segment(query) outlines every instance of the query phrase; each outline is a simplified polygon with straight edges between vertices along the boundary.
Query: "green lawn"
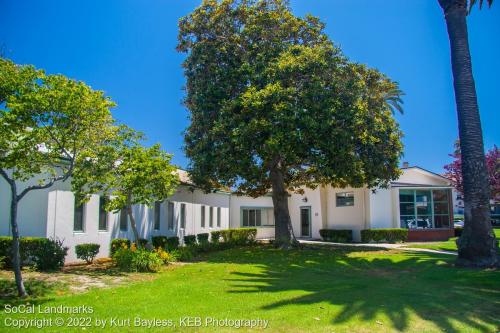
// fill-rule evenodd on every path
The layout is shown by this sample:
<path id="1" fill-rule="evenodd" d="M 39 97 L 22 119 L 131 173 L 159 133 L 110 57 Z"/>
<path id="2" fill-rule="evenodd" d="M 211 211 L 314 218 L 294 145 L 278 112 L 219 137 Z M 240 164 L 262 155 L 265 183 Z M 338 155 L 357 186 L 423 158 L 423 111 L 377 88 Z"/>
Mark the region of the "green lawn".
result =
<path id="1" fill-rule="evenodd" d="M 416 244 L 408 243 L 405 247 L 417 248 L 421 248 L 437 250 L 453 251 L 457 251 L 456 238 L 454 237 L 455 238 L 451 238 L 447 241 L 441 242 L 418 243 Z M 500 229 L 493 229 L 496 237 L 499 241 L 499 252 L 500 250 Z"/>
<path id="2" fill-rule="evenodd" d="M 176 267 L 157 274 L 157 278 L 151 281 L 151 274 L 146 275 L 147 281 L 106 289 L 94 289 L 78 295 L 53 296 L 55 292 L 33 301 L 42 306 L 92 306 L 95 313 L 89 315 L 93 326 L 96 319 L 131 318 L 131 327 L 110 329 L 117 332 L 156 331 L 170 331 L 163 328 L 151 329 L 133 327 L 134 318 L 172 320 L 174 331 L 225 331 L 216 327 L 180 327 L 179 318 L 187 316 L 206 318 L 213 317 L 220 319 L 264 319 L 269 321 L 268 332 L 494 332 L 500 328 L 500 271 L 459 269 L 452 266 L 453 256 L 376 249 L 309 248 L 285 252 L 267 247 L 254 247 L 211 253 L 202 261 Z M 5 318 L 42 318 L 44 315 L 14 315 L 5 313 L 5 308 L 1 313 L 0 331 L 4 330 Z M 82 331 L 75 328 L 58 329 L 53 327 L 51 331 Z M 45 315 L 46 318 L 69 318 L 69 315 Z M 87 331 L 96 331 L 90 326 Z M 39 331 L 34 328 L 25 331 Z M 238 332 L 251 330 L 243 328 Z"/>

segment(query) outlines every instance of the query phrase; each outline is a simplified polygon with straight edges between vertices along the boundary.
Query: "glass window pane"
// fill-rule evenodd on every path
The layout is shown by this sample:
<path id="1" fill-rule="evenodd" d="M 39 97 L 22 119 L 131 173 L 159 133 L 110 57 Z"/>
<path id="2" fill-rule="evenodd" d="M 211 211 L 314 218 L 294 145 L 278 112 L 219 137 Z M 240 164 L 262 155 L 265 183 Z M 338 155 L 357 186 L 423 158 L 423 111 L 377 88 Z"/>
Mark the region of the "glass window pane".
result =
<path id="1" fill-rule="evenodd" d="M 417 190 L 416 193 L 416 202 L 423 202 L 430 203 L 431 201 L 431 191 L 429 190 Z"/>
<path id="2" fill-rule="evenodd" d="M 401 189 L 399 192 L 399 196 L 400 202 L 414 202 L 414 190 L 405 190 Z"/>
<path id="3" fill-rule="evenodd" d="M 434 203 L 434 214 L 447 214 L 449 213 L 448 209 L 449 203 L 447 202 L 437 202 L 439 203 Z"/>
<path id="4" fill-rule="evenodd" d="M 217 209 L 217 227 L 220 227 L 221 225 L 221 209 L 219 206 Z"/>
<path id="5" fill-rule="evenodd" d="M 244 227 L 248 226 L 248 210 L 243 210 L 243 225 Z"/>
<path id="6" fill-rule="evenodd" d="M 168 202 L 168 213 L 167 211 L 168 217 L 168 228 L 169 230 L 173 230 L 174 228 L 174 206 L 173 202 Z"/>
<path id="7" fill-rule="evenodd" d="M 249 213 L 249 226 L 255 226 L 255 210 L 250 210 Z"/>
<path id="8" fill-rule="evenodd" d="M 213 207 L 209 207 L 209 227 L 212 228 L 213 226 Z"/>
<path id="9" fill-rule="evenodd" d="M 448 201 L 448 190 L 433 190 L 433 199 L 435 202 L 438 201 Z"/>
<path id="10" fill-rule="evenodd" d="M 127 231 L 128 229 L 128 218 L 127 213 L 125 209 L 122 209 L 120 212 L 120 230 L 123 231 Z"/>
<path id="11" fill-rule="evenodd" d="M 256 226 L 261 226 L 261 210 L 256 210 Z"/>
<path id="12" fill-rule="evenodd" d="M 417 214 L 418 216 L 423 215 L 431 215 L 431 203 L 429 202 L 417 202 L 416 204 L 417 210 Z"/>
<path id="13" fill-rule="evenodd" d="M 83 224 L 83 212 L 84 204 L 77 205 L 75 201 L 74 214 L 74 231 L 76 231 L 80 232 L 84 231 Z"/>
<path id="14" fill-rule="evenodd" d="M 185 204 L 181 204 L 181 218 L 180 225 L 181 223 L 181 228 L 185 228 L 186 218 L 186 206 Z"/>
<path id="15" fill-rule="evenodd" d="M 108 227 L 108 213 L 105 209 L 105 206 L 107 198 L 103 196 L 102 195 L 99 199 L 99 220 L 98 227 L 99 231 L 107 231 Z"/>
<path id="16" fill-rule="evenodd" d="M 401 216 L 400 219 L 400 227 L 403 228 L 410 228 L 408 229 L 416 228 L 416 221 L 414 216 Z"/>
<path id="17" fill-rule="evenodd" d="M 155 202 L 154 211 L 154 230 L 160 230 L 160 226 L 161 202 Z"/>
<path id="18" fill-rule="evenodd" d="M 400 215 L 414 215 L 415 213 L 415 207 L 414 203 L 400 203 Z"/>
<path id="19" fill-rule="evenodd" d="M 435 227 L 438 228 L 449 228 L 450 224 L 450 220 L 449 215 L 437 215 L 434 217 Z"/>
<path id="20" fill-rule="evenodd" d="M 205 226 L 205 206 L 201 206 L 201 227 L 204 228 Z"/>
<path id="21" fill-rule="evenodd" d="M 354 192 L 345 192 L 341 193 L 336 193 L 336 206 L 338 207 L 349 206 L 353 206 L 354 204 Z"/>
<path id="22" fill-rule="evenodd" d="M 416 222 L 416 228 L 419 229 L 425 229 L 432 228 L 432 220 L 431 216 L 418 216 Z"/>

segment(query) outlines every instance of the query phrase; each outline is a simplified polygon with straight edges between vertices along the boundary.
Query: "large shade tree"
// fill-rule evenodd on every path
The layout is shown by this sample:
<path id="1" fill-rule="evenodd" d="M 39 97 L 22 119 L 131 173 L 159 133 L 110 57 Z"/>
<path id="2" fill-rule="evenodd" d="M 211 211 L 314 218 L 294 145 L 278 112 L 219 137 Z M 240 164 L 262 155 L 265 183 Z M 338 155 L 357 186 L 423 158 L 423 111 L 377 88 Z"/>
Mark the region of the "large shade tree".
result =
<path id="1" fill-rule="evenodd" d="M 230 187 L 238 193 L 259 196 L 271 191 L 274 207 L 276 243 L 286 248 L 295 242 L 288 209 L 288 196 L 291 191 L 300 191 L 305 186 L 312 188 L 325 184 L 341 187 L 350 186 L 383 187 L 398 176 L 398 161 L 402 151 L 401 133 L 392 113 L 401 109 L 401 92 L 396 83 L 377 71 L 349 61 L 323 32 L 324 24 L 316 17 L 308 16 L 301 18 L 294 16 L 285 0 L 252 1 L 224 0 L 206 0 L 190 14 L 180 20 L 178 51 L 188 54 L 183 64 L 187 82 L 185 104 L 191 113 L 191 123 L 185 134 L 185 150 L 191 161 L 189 169 L 194 181 L 208 190 L 218 186 Z"/>
<path id="2" fill-rule="evenodd" d="M 464 203 L 464 230 L 458 241 L 458 255 L 457 264 L 463 266 L 487 267 L 497 265 L 499 261 L 497 250 L 497 241 L 493 232 L 490 220 L 490 209 L 489 205 L 490 189 L 484 151 L 483 138 L 478 105 L 469 46 L 466 16 L 478 1 L 474 0 L 438 0 L 439 4 L 443 10 L 449 37 L 451 52 L 451 60 L 458 119 L 459 134 L 461 149 Z M 485 3 L 492 4 L 492 0 L 479 0 L 480 7 Z"/>
<path id="3" fill-rule="evenodd" d="M 156 144 L 150 147 L 145 147 L 140 144 L 139 140 L 143 139 L 142 135 L 122 125 L 119 134 L 116 138 L 89 153 L 84 164 L 74 172 L 78 176 L 72 181 L 73 188 L 80 202 L 84 202 L 88 199 L 90 194 L 99 193 L 107 198 L 105 209 L 112 211 L 123 211 L 127 214 L 137 246 L 141 246 L 139 234 L 133 210 L 133 205 L 142 205 L 151 206 L 155 203 L 163 201 L 173 194 L 179 182 L 177 168 L 170 163 L 172 156 L 161 149 L 160 145 Z"/>
<path id="4" fill-rule="evenodd" d="M 20 266 L 19 241 L 19 231 L 17 219 L 19 202 L 32 191 L 50 188 L 54 183 L 66 181 L 85 160 L 87 152 L 103 144 L 118 133 L 109 109 L 115 104 L 100 91 L 95 91 L 83 83 L 69 79 L 61 75 L 47 75 L 31 66 L 21 66 L 0 57 L 0 174 L 11 189 L 10 204 L 10 225 L 13 238 L 12 259 L 16 284 L 19 296 L 27 296 L 22 278 Z"/>

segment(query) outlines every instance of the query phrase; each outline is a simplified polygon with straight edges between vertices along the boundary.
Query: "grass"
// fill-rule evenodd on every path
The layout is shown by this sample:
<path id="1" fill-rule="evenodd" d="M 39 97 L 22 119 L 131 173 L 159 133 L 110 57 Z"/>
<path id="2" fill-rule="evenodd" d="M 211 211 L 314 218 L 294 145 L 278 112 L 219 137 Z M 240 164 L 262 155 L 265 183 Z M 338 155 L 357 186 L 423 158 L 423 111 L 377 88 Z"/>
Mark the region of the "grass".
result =
<path id="1" fill-rule="evenodd" d="M 500 271 L 459 269 L 453 266 L 454 257 L 448 255 L 362 248 L 309 247 L 302 250 L 281 251 L 268 247 L 252 247 L 211 253 L 198 262 L 175 267 L 157 274 L 155 279 L 131 282 L 128 286 L 95 289 L 79 294 L 45 297 L 38 302 L 42 307 L 62 305 L 71 306 L 93 306 L 92 315 L 76 315 L 91 318 L 91 324 L 95 326 L 95 319 L 117 319 L 131 319 L 130 326 L 112 327 L 106 326 L 107 330 L 119 332 L 208 331 L 231 331 L 235 328 L 204 327 L 204 318 L 233 319 L 261 319 L 269 321 L 268 332 L 483 332 L 494 332 L 500 328 Z M 175 327 L 157 328 L 134 327 L 134 317 L 145 319 L 171 320 Z M 39 315 L 9 314 L 1 312 L 0 332 L 5 324 L 4 318 L 64 318 L 68 321 L 71 315 L 65 314 Z M 183 327 L 180 319 L 186 317 L 201 317 L 201 327 Z M 82 331 L 78 328 L 64 326 L 65 331 Z M 239 328 L 240 332 L 251 331 L 247 328 Z M 64 331 L 52 327 L 49 331 Z M 39 331 L 36 327 L 25 331 Z M 190 322 L 196 326 L 196 318 Z"/>
<path id="2" fill-rule="evenodd" d="M 419 248 L 449 251 L 457 251 L 457 247 L 456 243 L 457 237 L 452 237 L 454 238 L 451 238 L 447 241 L 439 242 L 417 243 L 414 244 L 410 243 L 404 246 L 406 247 Z M 496 237 L 499 241 L 499 253 L 500 251 L 500 229 L 493 229 L 494 232 Z"/>

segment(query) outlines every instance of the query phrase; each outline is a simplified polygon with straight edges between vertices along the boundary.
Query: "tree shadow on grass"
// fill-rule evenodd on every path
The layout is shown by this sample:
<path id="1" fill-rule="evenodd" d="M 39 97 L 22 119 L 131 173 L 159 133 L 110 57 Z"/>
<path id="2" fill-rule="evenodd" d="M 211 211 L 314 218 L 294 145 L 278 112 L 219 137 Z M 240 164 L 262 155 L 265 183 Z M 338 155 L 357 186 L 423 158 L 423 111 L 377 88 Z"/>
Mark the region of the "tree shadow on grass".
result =
<path id="1" fill-rule="evenodd" d="M 234 252 L 226 251 L 208 257 L 207 262 L 227 262 L 256 265 L 261 269 L 261 273 L 251 273 L 243 271 L 232 272 L 232 293 L 244 294 L 249 293 L 275 293 L 291 291 L 304 291 L 306 295 L 285 298 L 281 301 L 267 304 L 261 308 L 269 310 L 292 305 L 311 305 L 326 302 L 340 309 L 331 319 L 332 324 L 339 324 L 353 320 L 374 321 L 380 313 L 386 315 L 390 322 L 383 324 L 392 326 L 396 330 L 403 331 L 409 328 L 411 316 L 416 316 L 435 325 L 446 332 L 459 332 L 462 328 L 457 327 L 457 323 L 482 332 L 490 332 L 493 327 L 500 327 L 500 271 L 458 269 L 452 266 L 454 257 L 426 253 L 400 252 L 391 250 L 348 248 L 327 249 L 323 248 L 283 251 L 267 248 L 253 248 Z"/>
<path id="2" fill-rule="evenodd" d="M 1 279 L 0 282 L 0 302 L 1 312 L 7 304 L 15 306 L 17 305 L 29 303 L 35 305 L 44 303 L 53 299 L 51 295 L 61 288 L 61 284 L 57 282 L 52 282 L 35 279 L 26 279 L 24 282 L 25 287 L 29 297 L 25 298 L 19 298 L 17 295 L 17 288 L 14 280 Z"/>

